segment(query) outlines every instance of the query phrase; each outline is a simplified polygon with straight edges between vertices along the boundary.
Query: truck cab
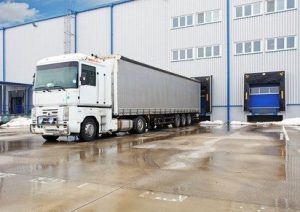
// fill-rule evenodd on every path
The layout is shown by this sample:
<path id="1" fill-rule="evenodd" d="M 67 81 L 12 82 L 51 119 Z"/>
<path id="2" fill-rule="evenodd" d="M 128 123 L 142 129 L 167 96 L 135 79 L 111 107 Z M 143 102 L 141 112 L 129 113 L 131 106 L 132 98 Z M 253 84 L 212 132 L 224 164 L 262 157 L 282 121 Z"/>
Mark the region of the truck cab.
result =
<path id="1" fill-rule="evenodd" d="M 117 130 L 117 120 L 111 119 L 112 115 L 111 82 L 111 76 L 114 60 L 110 60 L 102 61 L 96 57 L 79 54 L 71 54 L 42 59 L 38 62 L 34 79 L 33 102 L 31 132 L 36 134 L 40 134 L 47 140 L 56 140 L 59 136 L 78 135 L 84 140 L 90 140 L 94 139 L 96 135 L 102 132 L 107 132 Z"/>

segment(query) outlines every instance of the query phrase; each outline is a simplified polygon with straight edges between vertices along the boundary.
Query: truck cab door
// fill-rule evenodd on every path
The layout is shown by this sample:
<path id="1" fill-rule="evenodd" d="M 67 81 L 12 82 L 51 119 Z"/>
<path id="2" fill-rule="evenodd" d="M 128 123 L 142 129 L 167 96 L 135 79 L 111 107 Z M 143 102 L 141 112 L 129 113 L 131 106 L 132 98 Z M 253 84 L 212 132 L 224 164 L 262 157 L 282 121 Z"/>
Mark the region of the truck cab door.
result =
<path id="1" fill-rule="evenodd" d="M 81 68 L 80 85 L 80 104 L 92 105 L 96 105 L 98 101 L 97 87 L 97 78 L 96 67 L 94 66 L 83 64 L 81 64 Z"/>

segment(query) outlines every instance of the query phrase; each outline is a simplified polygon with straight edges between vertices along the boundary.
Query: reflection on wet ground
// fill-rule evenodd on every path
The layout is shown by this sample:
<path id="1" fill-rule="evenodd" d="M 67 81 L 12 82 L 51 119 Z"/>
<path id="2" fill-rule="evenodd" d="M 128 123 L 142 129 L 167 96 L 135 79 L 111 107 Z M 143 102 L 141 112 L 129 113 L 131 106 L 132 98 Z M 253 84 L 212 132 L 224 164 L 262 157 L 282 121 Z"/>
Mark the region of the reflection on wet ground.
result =
<path id="1" fill-rule="evenodd" d="M 164 210 L 181 211 L 283 211 L 300 210 L 300 154 L 300 145 L 295 141 L 300 137 L 297 129 L 288 129 L 291 139 L 288 143 L 280 140 L 281 128 L 266 126 L 251 126 L 228 129 L 224 127 L 205 127 L 193 126 L 188 128 L 176 129 L 171 128 L 147 133 L 143 135 L 135 135 L 121 134 L 115 137 L 106 136 L 93 142 L 79 142 L 72 137 L 59 139 L 59 142 L 45 142 L 38 136 L 28 134 L 27 129 L 9 130 L 0 129 L 0 210 L 30 210 L 46 211 L 51 210 L 68 211 L 77 209 L 91 211 L 160 211 Z"/>

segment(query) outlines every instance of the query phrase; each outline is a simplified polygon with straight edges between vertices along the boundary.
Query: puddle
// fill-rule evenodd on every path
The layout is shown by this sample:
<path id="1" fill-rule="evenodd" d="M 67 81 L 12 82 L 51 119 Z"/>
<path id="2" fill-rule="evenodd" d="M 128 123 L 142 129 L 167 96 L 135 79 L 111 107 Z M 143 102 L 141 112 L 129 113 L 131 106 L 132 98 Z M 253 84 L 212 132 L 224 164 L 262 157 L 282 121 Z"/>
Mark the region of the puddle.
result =
<path id="1" fill-rule="evenodd" d="M 37 177 L 39 178 L 35 178 L 29 181 L 35 183 L 48 184 L 56 184 L 65 182 L 65 180 L 53 178 L 41 177 Z"/>
<path id="2" fill-rule="evenodd" d="M 184 195 L 170 194 L 159 192 L 146 191 L 139 195 L 139 197 L 155 200 L 165 201 L 172 202 L 182 202 L 189 197 Z"/>

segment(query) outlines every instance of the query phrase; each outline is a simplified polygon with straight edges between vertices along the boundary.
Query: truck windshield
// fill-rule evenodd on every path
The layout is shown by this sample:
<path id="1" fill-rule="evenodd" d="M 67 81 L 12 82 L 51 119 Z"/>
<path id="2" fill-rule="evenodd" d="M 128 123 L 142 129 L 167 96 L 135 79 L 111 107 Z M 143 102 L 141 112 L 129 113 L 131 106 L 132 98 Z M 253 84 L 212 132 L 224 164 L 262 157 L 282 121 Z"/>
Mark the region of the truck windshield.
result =
<path id="1" fill-rule="evenodd" d="M 77 88 L 78 86 L 78 62 L 63 62 L 65 63 L 61 63 L 46 65 L 38 66 L 37 69 L 34 86 L 35 91 L 36 90 L 45 90 L 58 89 Z"/>

